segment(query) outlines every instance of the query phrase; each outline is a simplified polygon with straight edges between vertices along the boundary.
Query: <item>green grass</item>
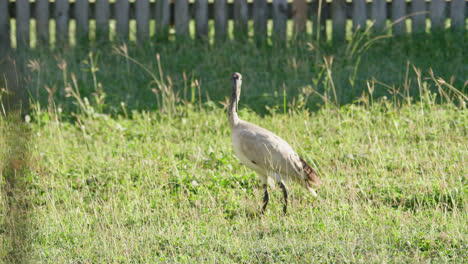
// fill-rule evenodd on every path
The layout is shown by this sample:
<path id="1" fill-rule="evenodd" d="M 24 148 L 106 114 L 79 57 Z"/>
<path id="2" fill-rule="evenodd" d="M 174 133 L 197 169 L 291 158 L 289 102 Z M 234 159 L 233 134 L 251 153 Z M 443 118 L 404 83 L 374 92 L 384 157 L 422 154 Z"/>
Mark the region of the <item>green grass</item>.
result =
<path id="1" fill-rule="evenodd" d="M 359 52 L 372 37 L 367 36 L 356 45 L 359 51 L 351 52 L 353 46 L 320 46 L 306 40 L 281 49 L 247 43 L 229 42 L 213 46 L 176 42 L 127 47 L 130 58 L 110 47 L 80 47 L 52 53 L 35 51 L 16 54 L 21 76 L 30 95 L 30 109 L 26 116 L 0 115 L 0 257 L 6 263 L 128 263 L 181 262 L 262 263 L 266 262 L 307 263 L 337 262 L 394 263 L 436 262 L 461 263 L 468 259 L 468 113 L 466 107 L 466 82 L 468 59 L 464 51 L 464 38 L 448 35 L 438 38 L 420 36 L 416 38 L 384 39 Z M 241 98 L 241 117 L 271 130 L 285 139 L 318 171 L 323 183 L 316 199 L 294 184 L 290 184 L 291 202 L 287 216 L 282 214 L 281 190 L 275 189 L 265 217 L 258 217 L 263 193 L 256 175 L 241 164 L 233 153 L 226 113 L 221 104 L 230 93 L 229 76 L 234 71 L 242 72 L 244 83 Z M 161 75 L 158 68 L 157 53 L 160 57 Z"/>
<path id="2" fill-rule="evenodd" d="M 225 113 L 220 109 L 195 111 L 189 108 L 182 110 L 173 118 L 155 113 L 134 113 L 133 119 L 103 115 L 81 117 L 78 123 L 47 121 L 39 116 L 26 126 L 28 136 L 26 164 L 22 172 L 24 189 L 10 200 L 28 204 L 28 209 L 21 217 L 26 218 L 22 248 L 11 249 L 7 235 L 2 248 L 3 257 L 11 250 L 36 262 L 171 262 L 215 261 L 224 262 L 299 262 L 303 261 L 336 262 L 415 262 L 432 259 L 447 262 L 463 262 L 467 256 L 467 203 L 468 199 L 467 111 L 448 106 L 425 107 L 417 105 L 396 109 L 383 102 L 377 106 L 369 108 L 353 105 L 337 109 L 323 109 L 315 113 L 301 112 L 290 115 L 275 114 L 264 118 L 244 109 L 241 117 L 271 129 L 286 139 L 317 168 L 324 184 L 319 190 L 319 199 L 308 197 L 305 191 L 293 185 L 289 213 L 283 217 L 280 190 L 274 191 L 271 205 L 263 219 L 255 216 L 260 209 L 262 190 L 255 175 L 240 164 L 233 153 Z"/>

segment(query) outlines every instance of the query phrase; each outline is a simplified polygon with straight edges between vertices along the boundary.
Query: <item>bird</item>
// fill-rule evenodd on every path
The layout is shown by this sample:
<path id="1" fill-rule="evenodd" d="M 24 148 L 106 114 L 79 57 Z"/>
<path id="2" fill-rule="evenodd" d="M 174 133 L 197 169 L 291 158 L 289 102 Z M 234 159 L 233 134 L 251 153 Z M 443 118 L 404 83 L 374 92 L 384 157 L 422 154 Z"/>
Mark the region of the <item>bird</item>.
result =
<path id="1" fill-rule="evenodd" d="M 238 115 L 238 105 L 241 91 L 242 77 L 240 73 L 234 72 L 231 77 L 232 87 L 232 92 L 228 108 L 228 118 L 231 134 L 231 138 L 235 153 L 240 161 L 249 168 L 257 172 L 260 178 L 264 192 L 263 205 L 260 213 L 263 215 L 265 211 L 269 201 L 268 185 L 275 182 L 279 185 L 282 190 L 284 198 L 283 211 L 286 215 L 288 203 L 288 190 L 284 182 L 294 181 L 298 183 L 311 193 L 315 198 L 317 194 L 313 187 L 322 184 L 317 174 L 305 160 L 299 156 L 287 142 L 272 132 L 249 122 L 240 119 Z"/>

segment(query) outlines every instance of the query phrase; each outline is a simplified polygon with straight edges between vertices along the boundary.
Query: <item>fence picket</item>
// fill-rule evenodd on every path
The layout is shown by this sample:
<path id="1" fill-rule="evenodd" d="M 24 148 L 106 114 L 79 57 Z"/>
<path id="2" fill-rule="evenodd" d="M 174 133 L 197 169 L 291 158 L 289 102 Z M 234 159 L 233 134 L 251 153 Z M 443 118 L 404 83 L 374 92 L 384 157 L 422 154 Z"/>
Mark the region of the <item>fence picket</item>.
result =
<path id="1" fill-rule="evenodd" d="M 446 5 L 445 0 L 432 0 L 430 4 L 430 10 L 431 26 L 431 31 L 443 29 L 445 26 L 445 19 Z"/>
<path id="2" fill-rule="evenodd" d="M 345 0 L 334 0 L 332 3 L 332 36 L 333 41 L 342 41 L 345 39 L 346 27 L 346 12 L 345 8 L 346 8 L 345 4 L 346 4 Z"/>
<path id="3" fill-rule="evenodd" d="M 452 0 L 451 3 L 451 25 L 455 31 L 456 30 L 461 31 L 465 29 L 465 17 L 466 1 L 464 0 Z"/>
<path id="4" fill-rule="evenodd" d="M 306 0 L 294 0 L 292 4 L 292 10 L 294 26 L 294 31 L 297 32 L 303 32 L 306 30 L 307 14 L 307 4 Z"/>
<path id="5" fill-rule="evenodd" d="M 367 11 L 366 0 L 353 0 L 352 5 L 353 3 L 353 29 L 355 30 L 359 29 L 364 30 L 366 27 Z"/>
<path id="6" fill-rule="evenodd" d="M 7 54 L 8 50 L 10 47 L 10 32 L 8 6 L 8 0 L 0 0 L 0 60 Z"/>
<path id="7" fill-rule="evenodd" d="M 312 0 L 312 5 L 311 16 L 310 18 L 313 24 L 313 34 L 314 38 L 318 40 L 325 36 L 324 40 L 325 38 L 326 40 L 326 21 L 325 12 L 323 12 L 327 9 L 325 7 L 326 1 L 320 0 Z"/>
<path id="8" fill-rule="evenodd" d="M 274 0 L 273 3 L 273 36 L 278 39 L 281 40 L 285 40 L 286 38 L 286 30 L 288 15 L 288 5 L 287 0 Z"/>
<path id="9" fill-rule="evenodd" d="M 175 17 L 175 24 L 176 34 L 188 36 L 189 33 L 188 28 L 189 17 L 188 8 L 188 0 L 175 0 L 175 14 L 177 14 Z"/>
<path id="10" fill-rule="evenodd" d="M 406 33 L 406 0 L 392 0 L 392 15 L 393 31 L 396 35 L 400 35 Z"/>
<path id="11" fill-rule="evenodd" d="M 89 6 L 88 0 L 75 0 L 75 8 L 74 13 L 76 21 L 76 36 L 77 40 L 88 40 L 89 24 L 89 16 L 88 12 Z"/>
<path id="12" fill-rule="evenodd" d="M 256 38 L 260 40 L 264 39 L 266 36 L 266 12 L 267 4 L 266 0 L 254 0 L 253 7 L 254 32 Z"/>
<path id="13" fill-rule="evenodd" d="M 156 11 L 155 10 L 156 15 L 156 19 L 155 17 L 156 23 L 156 33 L 159 34 L 165 34 L 168 32 L 170 17 L 170 13 L 169 4 L 168 0 L 156 0 L 156 7 L 155 5 Z"/>
<path id="14" fill-rule="evenodd" d="M 48 0 L 37 0 L 36 3 L 36 11 L 34 15 L 35 15 L 36 19 L 36 25 L 38 44 L 43 45 L 47 45 L 49 41 L 49 4 Z"/>
<path id="15" fill-rule="evenodd" d="M 425 15 L 426 9 L 426 5 L 425 0 L 412 0 L 411 5 L 412 3 L 412 11 L 411 9 L 412 15 L 412 33 L 419 32 L 421 32 L 425 30 L 425 25 L 426 13 Z"/>
<path id="16" fill-rule="evenodd" d="M 96 0 L 95 16 L 96 18 L 96 38 L 106 40 L 109 38 L 109 25 L 110 11 L 109 0 Z"/>
<path id="17" fill-rule="evenodd" d="M 127 40 L 129 36 L 129 4 L 128 0 L 116 0 L 115 7 L 115 8 L 116 29 L 118 37 L 123 40 Z"/>
<path id="18" fill-rule="evenodd" d="M 56 0 L 55 11 L 54 17 L 55 15 L 56 28 L 55 32 L 56 36 L 55 35 L 56 43 L 60 46 L 66 45 L 68 44 L 69 34 L 69 30 L 68 26 L 69 22 L 69 1 L 67 0 Z"/>
<path id="19" fill-rule="evenodd" d="M 206 38 L 208 34 L 208 0 L 196 0 L 195 5 L 195 15 L 196 37 L 199 38 Z"/>
<path id="20" fill-rule="evenodd" d="M 149 33 L 150 11 L 150 5 L 149 0 L 137 0 L 135 4 L 136 4 L 135 8 L 137 32 L 137 38 L 138 42 L 143 42 L 149 37 Z"/>
<path id="21" fill-rule="evenodd" d="M 387 4 L 386 0 L 373 0 L 372 5 L 372 21 L 375 21 L 374 28 L 376 32 L 382 32 L 384 29 L 386 25 L 387 17 Z"/>
<path id="22" fill-rule="evenodd" d="M 247 31 L 248 27 L 247 29 L 248 23 L 247 25 L 248 17 L 248 8 L 247 1 L 245 0 L 234 0 L 234 25 L 235 23 L 234 32 L 237 37 L 245 36 L 243 35 L 247 34 Z"/>
<path id="23" fill-rule="evenodd" d="M 215 8 L 215 19 L 214 17 L 215 23 L 215 37 L 218 39 L 222 39 L 226 38 L 227 34 L 227 19 L 228 21 L 227 14 L 227 1 L 225 0 L 215 0 L 215 4 L 214 2 Z"/>
<path id="24" fill-rule="evenodd" d="M 30 39 L 29 40 L 30 22 L 29 24 L 30 16 L 30 5 L 29 0 L 17 0 L 16 3 L 16 33 L 17 47 L 20 48 L 24 48 L 29 47 Z"/>

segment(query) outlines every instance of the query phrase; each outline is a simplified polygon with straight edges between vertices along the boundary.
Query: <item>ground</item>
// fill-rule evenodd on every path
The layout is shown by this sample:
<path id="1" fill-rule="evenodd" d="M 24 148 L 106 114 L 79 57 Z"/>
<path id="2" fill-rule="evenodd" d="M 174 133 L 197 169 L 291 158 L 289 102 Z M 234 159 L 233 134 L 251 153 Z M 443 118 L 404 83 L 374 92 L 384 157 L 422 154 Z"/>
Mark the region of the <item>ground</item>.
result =
<path id="1" fill-rule="evenodd" d="M 441 51 L 428 60 L 423 52 L 411 46 L 415 39 L 403 39 L 399 45 L 392 46 L 394 39 L 359 53 L 348 54 L 335 47 L 311 49 L 307 42 L 284 49 L 283 54 L 270 47 L 246 46 L 236 42 L 219 47 L 187 46 L 177 53 L 171 43 L 156 47 L 145 47 L 155 51 L 146 57 L 134 46 L 117 46 L 108 50 L 89 48 L 73 49 L 55 56 L 34 53 L 15 57 L 30 64 L 23 71 L 31 97 L 28 109 L 21 114 L 0 115 L 0 256 L 4 262 L 79 263 L 229 262 L 240 263 L 289 262 L 391 262 L 466 262 L 468 249 L 468 113 L 466 107 L 466 58 L 462 45 L 439 39 L 425 51 Z M 259 217 L 263 192 L 258 176 L 241 164 L 233 152 L 224 98 L 230 95 L 229 76 L 234 71 L 242 72 L 245 86 L 241 94 L 240 117 L 281 135 L 317 171 L 323 183 L 316 199 L 295 184 L 290 185 L 290 206 L 286 215 L 282 213 L 282 195 L 279 189 L 273 190 L 266 215 Z M 382 55 L 384 47 L 394 47 L 390 54 Z M 448 50 L 440 49 L 441 45 L 452 46 Z M 235 49 L 237 56 L 226 56 Z"/>

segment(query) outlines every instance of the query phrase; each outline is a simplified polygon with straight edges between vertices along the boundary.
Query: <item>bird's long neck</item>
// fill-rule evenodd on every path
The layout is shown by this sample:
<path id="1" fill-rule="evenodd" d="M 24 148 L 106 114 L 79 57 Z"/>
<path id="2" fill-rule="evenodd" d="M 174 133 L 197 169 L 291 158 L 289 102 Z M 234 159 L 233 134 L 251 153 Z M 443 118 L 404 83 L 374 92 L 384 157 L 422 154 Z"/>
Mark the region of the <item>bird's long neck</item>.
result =
<path id="1" fill-rule="evenodd" d="M 239 121 L 238 114 L 237 115 L 238 109 L 238 104 L 240 93 L 240 83 L 239 83 L 234 80 L 233 79 L 232 89 L 232 93 L 228 110 L 229 125 L 230 123 L 231 128 L 236 125 Z"/>

